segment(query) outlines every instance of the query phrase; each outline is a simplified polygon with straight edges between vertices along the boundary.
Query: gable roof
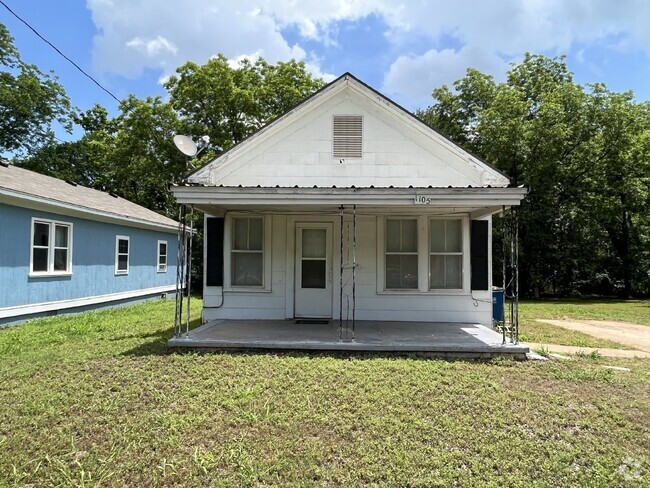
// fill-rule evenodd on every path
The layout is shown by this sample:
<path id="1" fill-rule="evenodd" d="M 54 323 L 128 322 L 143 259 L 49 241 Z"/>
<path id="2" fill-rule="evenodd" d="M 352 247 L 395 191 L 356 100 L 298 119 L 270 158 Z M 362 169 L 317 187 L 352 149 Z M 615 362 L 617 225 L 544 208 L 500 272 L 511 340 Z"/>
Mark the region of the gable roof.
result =
<path id="1" fill-rule="evenodd" d="M 173 220 L 132 202 L 108 193 L 69 183 L 63 180 L 41 174 L 10 164 L 0 164 L 0 203 L 7 203 L 22 206 L 43 208 L 54 213 L 60 213 L 76 215 L 90 220 L 115 221 L 126 225 L 138 227 L 151 227 L 167 231 L 176 231 L 179 225 Z"/>
<path id="2" fill-rule="evenodd" d="M 343 96 L 354 98 L 377 113 L 390 117 L 393 125 L 398 126 L 428 148 L 419 147 L 424 154 L 433 146 L 438 153 L 435 160 L 449 172 L 466 176 L 471 174 L 472 182 L 458 177 L 449 182 L 445 182 L 443 186 L 496 186 L 503 187 L 509 184 L 508 178 L 501 172 L 466 151 L 423 122 L 413 114 L 349 73 L 345 73 L 282 115 L 187 177 L 187 183 L 211 186 L 303 187 L 326 186 L 350 187 L 355 186 L 395 187 L 440 185 L 440 178 L 432 180 L 425 177 L 417 181 L 398 181 L 345 178 L 341 178 L 341 171 L 334 170 L 329 179 L 308 173 L 315 166 L 304 165 L 303 178 L 290 178 L 296 165 L 284 164 L 278 171 L 288 177 L 285 185 L 269 179 L 262 173 L 252 178 L 242 168 L 251 165 L 250 154 L 254 149 L 282 137 L 282 130 L 304 118 L 317 107 L 335 103 Z M 365 161 L 365 174 L 372 172 L 372 164 Z M 394 176 L 398 171 L 394 170 L 390 174 Z M 404 168 L 405 173 L 413 170 Z"/>

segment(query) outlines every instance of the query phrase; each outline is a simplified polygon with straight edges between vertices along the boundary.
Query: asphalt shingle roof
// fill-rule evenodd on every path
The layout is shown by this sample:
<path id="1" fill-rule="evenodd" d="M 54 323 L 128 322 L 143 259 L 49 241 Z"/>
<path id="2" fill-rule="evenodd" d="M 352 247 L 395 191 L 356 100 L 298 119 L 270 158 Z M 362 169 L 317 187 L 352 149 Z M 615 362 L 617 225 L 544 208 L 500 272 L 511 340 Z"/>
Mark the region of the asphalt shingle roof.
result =
<path id="1" fill-rule="evenodd" d="M 63 180 L 44 175 L 13 165 L 6 167 L 0 164 L 0 193 L 5 189 L 16 193 L 23 194 L 27 197 L 32 196 L 47 200 L 53 205 L 74 206 L 78 211 L 93 213 L 99 213 L 117 218 L 117 219 L 139 221 L 171 228 L 176 228 L 178 224 L 173 220 L 132 202 L 119 197 L 115 197 L 108 193 L 92 189 L 79 185 L 75 186 Z"/>

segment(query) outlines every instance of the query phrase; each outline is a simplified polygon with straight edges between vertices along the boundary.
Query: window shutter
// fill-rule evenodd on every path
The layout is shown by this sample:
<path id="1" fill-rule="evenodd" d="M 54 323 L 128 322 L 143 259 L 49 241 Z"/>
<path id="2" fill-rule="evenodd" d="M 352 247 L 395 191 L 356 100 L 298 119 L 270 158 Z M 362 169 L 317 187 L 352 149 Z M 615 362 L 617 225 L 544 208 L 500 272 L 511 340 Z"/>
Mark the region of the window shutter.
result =
<path id="1" fill-rule="evenodd" d="M 361 115 L 335 115 L 333 118 L 333 158 L 362 158 L 363 152 L 363 119 Z"/>
<path id="2" fill-rule="evenodd" d="M 207 248 L 206 253 L 206 286 L 223 286 L 223 262 L 224 218 L 207 218 L 206 225 L 206 244 Z"/>
<path id="3" fill-rule="evenodd" d="M 473 220 L 471 223 L 471 290 L 488 290 L 488 221 L 482 220 Z"/>

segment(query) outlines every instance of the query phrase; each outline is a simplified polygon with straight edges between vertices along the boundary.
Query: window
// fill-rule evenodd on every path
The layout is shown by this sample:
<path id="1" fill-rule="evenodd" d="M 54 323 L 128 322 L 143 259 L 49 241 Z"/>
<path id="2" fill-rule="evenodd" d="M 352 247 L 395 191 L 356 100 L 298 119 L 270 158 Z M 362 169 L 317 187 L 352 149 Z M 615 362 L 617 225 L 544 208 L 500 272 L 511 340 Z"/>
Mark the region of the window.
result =
<path id="1" fill-rule="evenodd" d="M 462 289 L 463 248 L 462 239 L 462 220 L 458 219 L 449 220 L 433 219 L 429 221 L 429 289 Z"/>
<path id="2" fill-rule="evenodd" d="M 231 269 L 231 286 L 237 286 L 262 287 L 264 282 L 264 219 L 260 217 L 233 217 L 232 222 Z"/>
<path id="3" fill-rule="evenodd" d="M 162 273 L 167 271 L 167 241 L 159 240 L 157 243 L 158 252 L 157 250 L 157 272 Z"/>
<path id="4" fill-rule="evenodd" d="M 32 219 L 32 226 L 31 261 L 30 274 L 44 275 L 49 274 L 70 274 L 72 271 L 71 249 L 72 233 L 72 224 L 41 219 Z"/>
<path id="5" fill-rule="evenodd" d="M 385 289 L 418 289 L 418 244 L 417 219 L 387 219 L 385 230 L 386 241 L 385 272 Z"/>
<path id="6" fill-rule="evenodd" d="M 334 115 L 333 120 L 333 158 L 361 158 L 363 154 L 363 117 L 360 115 Z"/>
<path id="7" fill-rule="evenodd" d="M 388 292 L 405 293 L 449 293 L 468 292 L 470 287 L 469 230 L 469 220 L 467 216 L 450 218 L 422 216 L 386 216 L 378 225 L 378 260 L 384 262 L 378 262 L 377 285 L 378 293 Z"/>
<path id="8" fill-rule="evenodd" d="M 129 262 L 130 242 L 130 238 L 127 236 L 122 236 L 118 235 L 116 238 L 116 249 L 115 272 L 116 275 L 127 275 L 129 271 Z"/>

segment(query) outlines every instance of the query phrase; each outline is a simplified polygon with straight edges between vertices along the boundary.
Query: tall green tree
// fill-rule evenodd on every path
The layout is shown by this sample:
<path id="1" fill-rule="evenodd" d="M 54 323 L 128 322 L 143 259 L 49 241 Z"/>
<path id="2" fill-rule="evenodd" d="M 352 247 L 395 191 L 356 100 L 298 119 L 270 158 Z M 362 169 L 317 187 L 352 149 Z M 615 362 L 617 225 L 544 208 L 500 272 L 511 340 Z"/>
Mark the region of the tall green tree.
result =
<path id="1" fill-rule="evenodd" d="M 43 73 L 34 65 L 26 63 L 22 60 L 14 44 L 14 40 L 5 25 L 0 23 L 0 151 L 14 153 L 30 153 L 47 144 L 52 143 L 54 136 L 51 126 L 56 120 L 69 130 L 71 109 L 69 100 L 64 90 L 55 77 Z"/>
<path id="2" fill-rule="evenodd" d="M 202 65 L 186 62 L 166 84 L 171 99 L 167 103 L 159 97 L 138 98 L 131 95 L 121 102 L 119 115 L 111 119 L 104 108 L 96 106 L 86 112 L 74 114 L 72 120 L 85 132 L 80 139 L 72 142 L 47 144 L 22 160 L 22 164 L 31 169 L 101 190 L 112 192 L 144 206 L 173 217 L 176 213 L 174 201 L 168 190 L 169 183 L 181 181 L 195 167 L 238 142 L 298 103 L 323 85 L 323 81 L 314 78 L 307 72 L 304 63 L 292 61 L 272 65 L 261 58 L 254 62 L 245 60 L 234 66 L 221 54 Z M 199 161 L 191 161 L 177 150 L 172 141 L 173 136 L 179 132 L 194 136 L 209 135 L 212 142 Z"/>
<path id="3" fill-rule="evenodd" d="M 170 95 L 170 102 L 181 118 L 185 132 L 196 135 L 209 135 L 214 146 L 227 150 L 267 123 L 291 108 L 322 86 L 324 81 L 310 76 L 303 62 L 292 61 L 270 64 L 262 58 L 252 62 L 246 59 L 233 66 L 224 55 L 220 54 L 203 65 L 189 62 L 179 67 L 165 85 Z M 209 151 L 204 159 L 214 155 L 216 151 Z"/>
<path id="4" fill-rule="evenodd" d="M 563 58 L 551 58 L 527 54 L 521 64 L 513 65 L 504 83 L 496 84 L 491 77 L 472 70 L 454 84 L 454 91 L 444 86 L 433 91 L 434 105 L 418 113 L 420 117 L 455 141 L 484 158 L 509 175 L 513 185 L 525 184 L 531 189 L 519 212 L 520 218 L 522 289 L 531 294 L 549 292 L 562 294 L 592 291 L 610 291 L 617 286 L 623 294 L 647 292 L 649 283 L 647 253 L 642 246 L 649 234 L 645 216 L 650 210 L 648 195 L 648 169 L 645 157 L 648 117 L 647 104 L 636 104 L 631 94 L 610 93 L 603 85 L 583 86 L 576 83 Z"/>

